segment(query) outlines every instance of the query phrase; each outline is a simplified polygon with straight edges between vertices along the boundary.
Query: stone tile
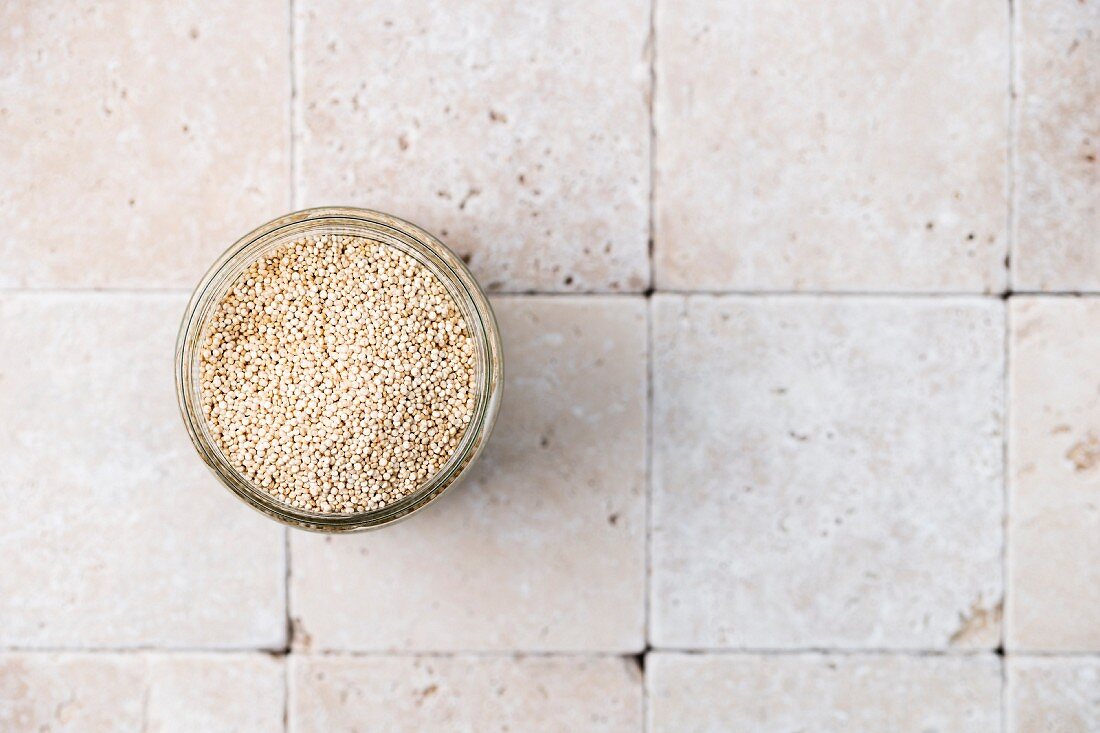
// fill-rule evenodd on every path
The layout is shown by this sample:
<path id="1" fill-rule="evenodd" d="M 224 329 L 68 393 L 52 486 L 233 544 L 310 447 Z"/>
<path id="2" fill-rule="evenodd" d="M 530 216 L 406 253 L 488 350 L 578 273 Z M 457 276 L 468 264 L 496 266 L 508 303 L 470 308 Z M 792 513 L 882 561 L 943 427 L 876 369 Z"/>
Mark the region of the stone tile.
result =
<path id="1" fill-rule="evenodd" d="M 0 728 L 7 733 L 73 732 L 86 733 L 113 733 L 117 731 L 202 732 L 264 733 L 281 729 L 284 707 L 284 672 L 282 662 L 267 655 L 205 654 L 0 654 Z"/>
<path id="2" fill-rule="evenodd" d="M 657 296 L 654 302 L 654 375 L 651 639 L 657 647 L 810 648 L 891 648 L 996 647 L 1000 624 L 1003 487 L 1002 483 L 1003 303 L 994 299 Z"/>
<path id="3" fill-rule="evenodd" d="M 87 294 L 73 295 L 24 294 L 0 296 L 0 515 L 0 551 L 5 559 L 0 579 L 0 645 L 27 647 L 280 647 L 285 643 L 284 530 L 238 503 L 208 472 L 190 445 L 176 407 L 171 366 L 177 325 L 186 304 L 184 296 Z"/>
<path id="4" fill-rule="evenodd" d="M 1011 303 L 1010 409 L 1009 450 L 1010 487 L 1007 640 L 1011 649 L 1100 651 L 1100 390 L 1100 298 L 1012 298 Z"/>
<path id="5" fill-rule="evenodd" d="M 351 204 L 389 211 L 430 229 L 466 258 L 483 284 L 491 291 L 641 291 L 648 285 L 649 118 L 648 0 L 536 0 L 519 4 L 504 0 L 446 4 L 389 0 L 364 4 L 341 0 L 297 0 L 298 192 L 305 205 Z"/>
<path id="6" fill-rule="evenodd" d="M 1008 662 L 1007 691 L 1007 732 L 1012 733 L 1083 733 L 1100 730 L 1100 660 L 1093 658 L 1064 658 L 1010 658 Z"/>
<path id="7" fill-rule="evenodd" d="M 405 523 L 363 535 L 328 537 L 292 532 L 291 602 L 301 646 L 324 649 L 465 651 L 469 650 L 636 651 L 642 648 L 645 575 L 644 476 L 646 373 L 644 300 L 635 297 L 545 297 L 498 298 L 494 305 L 503 333 L 506 379 L 501 413 L 488 448 L 463 484 Z"/>
<path id="8" fill-rule="evenodd" d="M 597 733 L 642 733 L 642 689 L 640 673 L 632 661 L 617 657 L 378 657 L 291 657 L 290 723 L 292 733 L 359 731 L 369 722 L 369 730 L 390 732 L 451 731 L 522 731 L 526 733 L 578 731 Z"/>
<path id="9" fill-rule="evenodd" d="M 1017 4 L 1017 135 L 1013 280 L 1016 290 L 1100 290 L 1100 161 L 1100 134 L 1096 113 L 1100 99 L 1100 4 L 1059 0 L 1021 0 Z"/>
<path id="10" fill-rule="evenodd" d="M 289 44 L 285 1 L 253 0 L 230 4 L 197 0 L 160 7 L 139 0 L 105 3 L 52 1 L 2 4 L 0 11 L 0 166 L 5 174 L 0 184 L 0 218 L 7 228 L 0 244 L 0 287 L 192 287 L 223 249 L 255 226 L 285 211 L 289 205 Z"/>
<path id="11" fill-rule="evenodd" d="M 652 654 L 647 663 L 648 732 L 653 733 L 697 733 L 727 731 L 941 731 L 987 733 L 1001 729 L 1001 666 L 993 656 L 919 657 L 808 654 L 765 656 Z"/>
<path id="12" fill-rule="evenodd" d="M 861 0 L 842 0 L 825 3 L 690 0 L 657 4 L 656 31 L 655 169 L 656 280 L 659 287 L 690 289 L 986 292 L 1005 287 L 1008 96 L 1008 4 L 1000 0 L 865 3 Z"/>

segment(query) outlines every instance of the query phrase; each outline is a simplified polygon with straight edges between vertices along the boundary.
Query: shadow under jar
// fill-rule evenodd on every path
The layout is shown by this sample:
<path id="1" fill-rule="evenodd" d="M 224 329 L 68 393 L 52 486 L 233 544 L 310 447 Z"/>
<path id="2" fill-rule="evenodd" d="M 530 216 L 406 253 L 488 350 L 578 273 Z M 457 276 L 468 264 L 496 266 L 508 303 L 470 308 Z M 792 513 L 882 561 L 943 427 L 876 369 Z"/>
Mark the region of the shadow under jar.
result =
<path id="1" fill-rule="evenodd" d="M 177 396 L 183 419 L 196 450 L 218 479 L 242 500 L 265 515 L 291 526 L 322 532 L 345 532 L 375 529 L 404 518 L 429 504 L 457 481 L 484 448 L 497 415 L 503 384 L 503 363 L 500 336 L 489 301 L 461 259 L 429 233 L 408 222 L 383 213 L 357 208 L 333 207 L 298 211 L 262 225 L 231 246 L 211 267 L 193 293 L 182 322 L 176 347 L 175 368 Z M 457 447 L 445 463 L 414 492 L 380 508 L 353 514 L 312 512 L 281 502 L 234 467 L 213 438 L 203 412 L 201 382 L 201 350 L 208 337 L 216 308 L 245 271 L 255 262 L 302 238 L 325 235 L 350 235 L 395 248 L 428 269 L 446 289 L 463 316 L 474 347 L 474 408 Z"/>

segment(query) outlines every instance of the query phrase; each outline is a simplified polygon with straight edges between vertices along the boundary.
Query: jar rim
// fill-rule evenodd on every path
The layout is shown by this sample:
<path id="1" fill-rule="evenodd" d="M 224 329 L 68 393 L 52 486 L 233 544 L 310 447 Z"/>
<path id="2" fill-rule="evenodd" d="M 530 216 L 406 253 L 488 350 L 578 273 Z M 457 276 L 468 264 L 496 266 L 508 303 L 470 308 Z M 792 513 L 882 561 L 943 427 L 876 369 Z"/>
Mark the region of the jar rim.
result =
<path id="1" fill-rule="evenodd" d="M 263 224 L 236 241 L 210 267 L 192 293 L 180 325 L 175 354 L 175 380 L 178 405 L 188 433 L 197 452 L 219 481 L 241 500 L 264 515 L 288 525 L 318 532 L 345 532 L 375 529 L 397 522 L 422 509 L 452 486 L 484 449 L 498 412 L 503 386 L 503 352 L 497 323 L 488 298 L 462 259 L 431 234 L 415 224 L 383 212 L 353 207 L 320 207 L 296 211 Z M 248 266 L 277 247 L 300 236 L 320 233 L 349 234 L 396 246 L 426 265 L 440 280 L 464 312 L 474 340 L 477 369 L 477 395 L 472 417 L 455 451 L 441 469 L 412 494 L 376 510 L 351 514 L 313 512 L 289 506 L 253 483 L 231 465 L 210 435 L 202 410 L 198 376 L 200 349 L 207 321 L 225 293 Z"/>

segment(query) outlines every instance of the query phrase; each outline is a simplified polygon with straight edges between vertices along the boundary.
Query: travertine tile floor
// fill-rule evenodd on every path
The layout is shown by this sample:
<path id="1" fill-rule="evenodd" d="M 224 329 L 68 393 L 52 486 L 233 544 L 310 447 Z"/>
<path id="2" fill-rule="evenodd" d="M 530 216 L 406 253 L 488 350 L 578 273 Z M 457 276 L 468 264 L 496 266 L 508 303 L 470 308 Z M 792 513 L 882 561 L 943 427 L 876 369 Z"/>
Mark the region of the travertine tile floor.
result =
<path id="1" fill-rule="evenodd" d="M 1096 0 L 806 1 L 614 0 L 427 2 L 317 0 L 173 3 L 14 0 L 0 6 L 0 553 L 0 730 L 5 731 L 868 731 L 1100 731 L 1100 4 Z M 492 444 L 466 484 L 420 516 L 379 533 L 333 538 L 283 530 L 234 502 L 194 457 L 177 415 L 171 373 L 175 329 L 190 287 L 222 249 L 250 227 L 293 208 L 325 203 L 371 206 L 406 216 L 442 234 L 494 294 L 508 360 L 505 402 Z"/>

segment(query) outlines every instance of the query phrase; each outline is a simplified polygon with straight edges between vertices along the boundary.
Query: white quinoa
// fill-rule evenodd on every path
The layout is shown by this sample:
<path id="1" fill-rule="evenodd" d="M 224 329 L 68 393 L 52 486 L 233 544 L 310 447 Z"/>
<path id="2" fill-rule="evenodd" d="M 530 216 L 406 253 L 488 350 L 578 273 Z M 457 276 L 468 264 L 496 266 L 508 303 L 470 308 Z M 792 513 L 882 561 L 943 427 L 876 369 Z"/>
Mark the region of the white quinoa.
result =
<path id="1" fill-rule="evenodd" d="M 215 310 L 201 353 L 202 409 L 214 440 L 234 467 L 281 502 L 297 508 L 326 513 L 353 513 L 377 509 L 412 493 L 439 470 L 453 454 L 472 415 L 475 399 L 475 349 L 463 314 L 438 278 L 419 262 L 395 248 L 359 237 L 327 235 L 303 238 L 257 261 L 242 274 Z"/>

